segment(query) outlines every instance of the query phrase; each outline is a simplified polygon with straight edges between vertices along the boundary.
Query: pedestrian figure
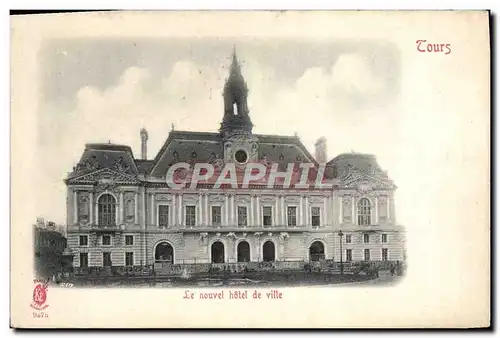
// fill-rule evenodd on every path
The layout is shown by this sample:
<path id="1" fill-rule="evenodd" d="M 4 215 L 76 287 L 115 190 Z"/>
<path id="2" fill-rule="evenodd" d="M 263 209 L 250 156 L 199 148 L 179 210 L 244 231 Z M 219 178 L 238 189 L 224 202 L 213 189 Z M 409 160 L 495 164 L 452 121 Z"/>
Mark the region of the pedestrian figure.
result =
<path id="1" fill-rule="evenodd" d="M 391 264 L 390 269 L 391 276 L 394 276 L 395 269 L 394 264 Z"/>

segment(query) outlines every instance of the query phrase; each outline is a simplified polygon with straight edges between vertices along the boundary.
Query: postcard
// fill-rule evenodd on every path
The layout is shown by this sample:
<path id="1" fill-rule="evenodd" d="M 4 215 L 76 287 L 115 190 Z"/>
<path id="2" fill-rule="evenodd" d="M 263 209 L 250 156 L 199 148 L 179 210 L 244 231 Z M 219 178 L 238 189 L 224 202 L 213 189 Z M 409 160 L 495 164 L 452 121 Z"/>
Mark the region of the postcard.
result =
<path id="1" fill-rule="evenodd" d="M 490 47 L 488 11 L 118 11 L 11 16 L 11 326 L 17 328 L 464 328 L 490 326 Z"/>

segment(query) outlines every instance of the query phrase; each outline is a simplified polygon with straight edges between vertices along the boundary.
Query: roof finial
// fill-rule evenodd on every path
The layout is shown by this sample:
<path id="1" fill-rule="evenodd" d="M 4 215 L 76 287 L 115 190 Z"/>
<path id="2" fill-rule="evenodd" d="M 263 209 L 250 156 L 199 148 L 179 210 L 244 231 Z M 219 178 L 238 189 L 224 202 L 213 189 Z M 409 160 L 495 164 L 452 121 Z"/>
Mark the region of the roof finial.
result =
<path id="1" fill-rule="evenodd" d="M 173 121 L 171 125 L 171 129 L 173 132 L 175 127 Z"/>

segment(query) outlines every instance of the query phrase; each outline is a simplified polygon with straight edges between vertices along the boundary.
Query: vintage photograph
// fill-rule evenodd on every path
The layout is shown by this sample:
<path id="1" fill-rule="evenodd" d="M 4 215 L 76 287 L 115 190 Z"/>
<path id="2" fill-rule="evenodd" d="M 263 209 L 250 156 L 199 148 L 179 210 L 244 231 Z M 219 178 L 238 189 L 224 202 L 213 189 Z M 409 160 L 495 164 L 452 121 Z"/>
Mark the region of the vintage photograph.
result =
<path id="1" fill-rule="evenodd" d="M 363 283 L 385 284 L 395 282 L 402 277 L 406 268 L 404 226 L 397 222 L 396 184 L 377 159 L 377 150 L 387 155 L 386 140 L 374 144 L 371 138 L 355 139 L 360 132 L 373 126 L 367 115 L 377 109 L 388 109 L 378 118 L 393 124 L 390 108 L 400 91 L 399 50 L 386 41 L 333 41 L 318 45 L 311 41 L 208 39 L 126 39 L 50 40 L 43 46 L 40 60 L 45 66 L 43 97 L 51 104 L 51 112 L 44 112 L 39 120 L 57 124 L 63 134 L 54 135 L 52 128 L 40 129 L 40 149 L 44 156 L 59 153 L 59 162 L 44 166 L 54 194 L 35 225 L 35 263 L 38 276 L 78 286 L 102 286 L 141 285 L 158 286 L 285 285 Z M 349 139 L 337 142 L 339 129 L 351 127 Z M 304 110 L 290 109 L 290 101 L 296 101 Z M 319 80 L 326 85 L 313 90 L 310 85 Z M 308 52 L 314 45 L 317 53 Z M 51 217 L 58 217 L 57 226 Z"/>
<path id="2" fill-rule="evenodd" d="M 489 133 L 489 61 L 488 16 L 481 12 L 214 12 L 117 12 L 24 16 L 12 20 L 12 151 L 12 258 L 13 304 L 18 322 L 33 327 L 331 327 L 458 325 L 484 324 L 489 289 L 489 182 L 487 178 Z M 230 315 L 248 306 L 254 315 L 229 321 Z M 168 303 L 168 324 L 155 310 Z M 132 316 L 143 306 L 152 308 L 147 318 Z M 479 178 L 476 187 L 458 183 L 471 177 Z M 446 316 L 459 308 L 463 311 L 456 317 Z M 475 294 L 464 296 L 464 290 L 475 290 Z"/>

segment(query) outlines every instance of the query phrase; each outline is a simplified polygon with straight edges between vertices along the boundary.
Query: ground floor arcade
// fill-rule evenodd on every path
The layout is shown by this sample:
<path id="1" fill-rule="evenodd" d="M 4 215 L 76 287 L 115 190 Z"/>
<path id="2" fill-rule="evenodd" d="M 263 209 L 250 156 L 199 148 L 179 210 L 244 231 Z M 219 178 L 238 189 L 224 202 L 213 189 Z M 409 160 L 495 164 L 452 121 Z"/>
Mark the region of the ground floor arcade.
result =
<path id="1" fill-rule="evenodd" d="M 379 261 L 388 260 L 395 261 L 404 259 L 404 236 L 398 232 L 370 233 L 347 232 L 343 239 L 326 232 L 312 232 L 290 233 L 285 232 L 211 233 L 134 233 L 106 235 L 78 234 L 70 235 L 70 247 L 73 254 L 73 267 L 94 266 L 131 266 L 150 265 L 158 263 L 169 264 L 228 263 L 287 261 L 318 261 L 322 260 L 347 261 Z"/>

